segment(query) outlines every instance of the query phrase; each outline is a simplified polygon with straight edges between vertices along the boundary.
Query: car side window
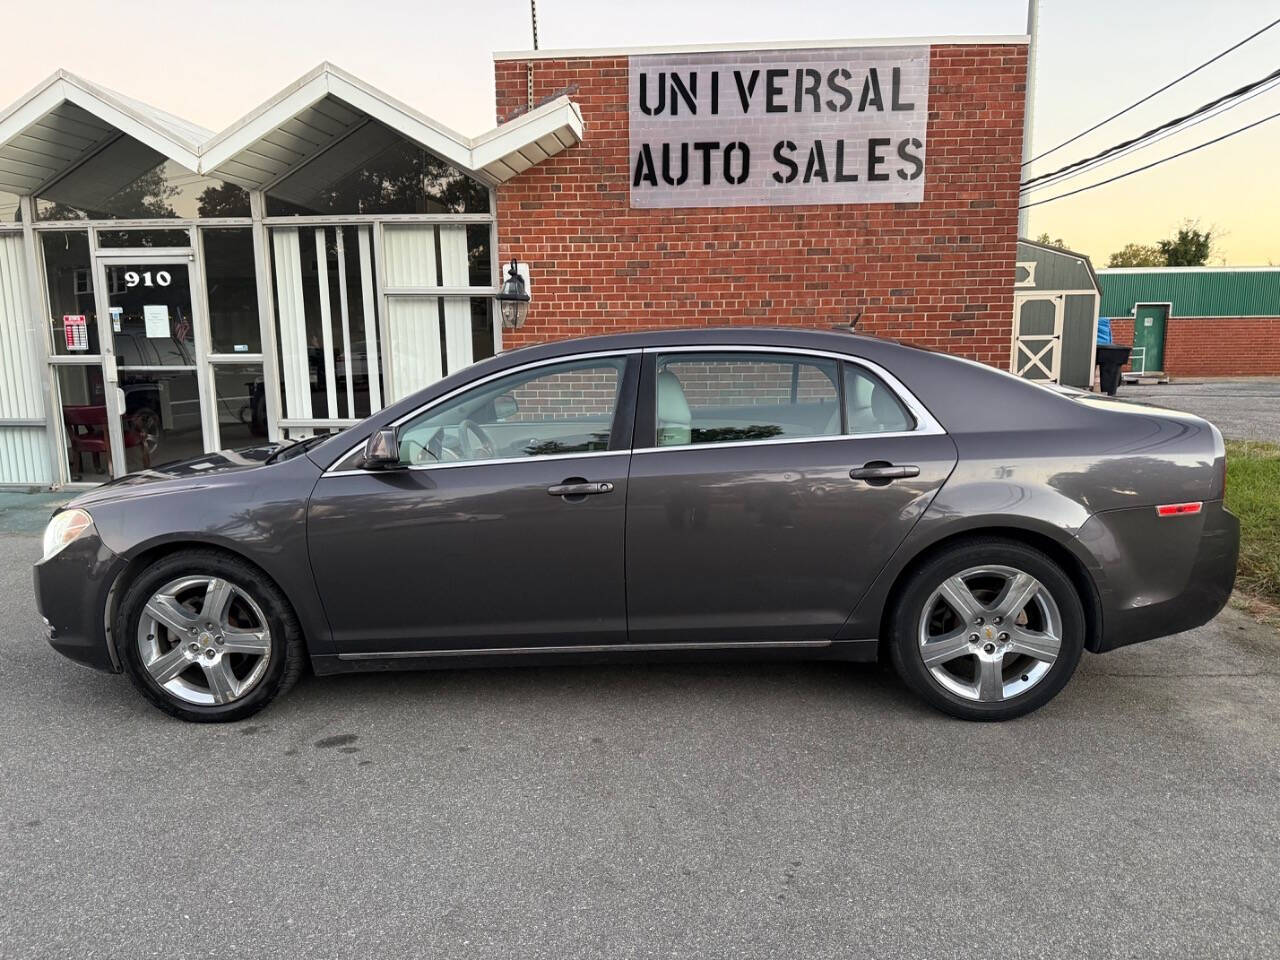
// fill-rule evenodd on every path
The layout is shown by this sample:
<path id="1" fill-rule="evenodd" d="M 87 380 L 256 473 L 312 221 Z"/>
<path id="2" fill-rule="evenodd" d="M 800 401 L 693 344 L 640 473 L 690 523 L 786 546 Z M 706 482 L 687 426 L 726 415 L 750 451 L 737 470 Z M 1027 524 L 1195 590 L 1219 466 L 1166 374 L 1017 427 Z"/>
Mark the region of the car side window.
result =
<path id="1" fill-rule="evenodd" d="M 844 395 L 846 415 L 846 432 L 851 435 L 913 431 L 917 425 L 915 419 L 892 390 L 877 376 L 857 364 L 844 363 Z"/>
<path id="2" fill-rule="evenodd" d="M 817 357 L 772 353 L 724 352 L 690 353 L 676 352 L 657 355 L 655 389 L 657 446 L 677 446 L 841 435 L 837 361 Z"/>
<path id="3" fill-rule="evenodd" d="M 398 431 L 400 462 L 411 465 L 516 458 L 607 450 L 626 364 L 626 356 L 567 361 L 516 372 L 465 392 L 405 423 Z"/>

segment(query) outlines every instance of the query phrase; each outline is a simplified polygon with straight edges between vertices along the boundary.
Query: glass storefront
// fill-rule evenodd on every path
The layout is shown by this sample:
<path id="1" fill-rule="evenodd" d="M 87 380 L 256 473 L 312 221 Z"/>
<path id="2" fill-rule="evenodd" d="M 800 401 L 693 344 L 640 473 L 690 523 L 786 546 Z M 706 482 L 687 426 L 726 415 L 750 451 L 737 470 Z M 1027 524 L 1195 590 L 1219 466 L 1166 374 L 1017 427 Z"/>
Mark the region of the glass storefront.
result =
<path id="1" fill-rule="evenodd" d="M 51 350 L 55 355 L 84 356 L 101 354 L 94 291 L 94 278 L 87 231 L 58 231 L 43 233 L 41 237 L 49 310 L 51 337 Z"/>
<path id="2" fill-rule="evenodd" d="M 194 173 L 127 136 L 120 138 L 102 150 L 88 163 L 58 180 L 36 199 L 36 219 L 45 221 L 84 220 L 246 217 L 250 215 L 248 193 L 240 187 Z"/>
<path id="3" fill-rule="evenodd" d="M 261 340 L 253 241 L 250 227 L 201 230 L 212 352 L 216 354 L 260 354 Z"/>
<path id="4" fill-rule="evenodd" d="M 172 371 L 140 371 L 121 368 L 119 389 L 123 392 L 124 406 L 120 418 L 124 447 L 126 472 L 132 472 L 169 462 L 196 456 L 204 452 L 205 447 L 202 429 L 200 398 L 196 370 L 176 368 Z"/>
<path id="5" fill-rule="evenodd" d="M 55 365 L 53 372 L 60 402 L 66 445 L 64 451 L 67 476 L 72 482 L 102 482 L 112 478 L 112 459 L 104 381 L 100 365 L 77 365 Z"/>
<path id="6" fill-rule="evenodd" d="M 433 214 L 490 213 L 488 188 L 453 166 L 378 123 L 369 123 L 344 139 L 340 145 L 281 181 L 266 194 L 268 216 L 299 216 L 333 214 Z"/>
<path id="7" fill-rule="evenodd" d="M 498 342 L 493 305 L 494 235 L 489 188 L 374 122 L 368 124 L 264 194 L 265 221 L 251 222 L 247 192 L 236 186 L 188 172 L 125 138 L 36 197 L 36 236 L 46 309 L 50 370 L 59 402 L 63 481 L 94 482 L 217 449 L 237 449 L 269 440 L 337 431 L 447 374 L 494 353 Z M 275 350 L 264 355 L 264 318 L 275 332 Z M 267 270 L 271 302 L 261 303 L 259 270 Z M 73 229 L 53 221 L 79 221 Z"/>
<path id="8" fill-rule="evenodd" d="M 218 363 L 214 367 L 213 380 L 220 449 L 235 449 L 263 443 L 268 437 L 265 403 L 263 368 L 261 364 Z"/>

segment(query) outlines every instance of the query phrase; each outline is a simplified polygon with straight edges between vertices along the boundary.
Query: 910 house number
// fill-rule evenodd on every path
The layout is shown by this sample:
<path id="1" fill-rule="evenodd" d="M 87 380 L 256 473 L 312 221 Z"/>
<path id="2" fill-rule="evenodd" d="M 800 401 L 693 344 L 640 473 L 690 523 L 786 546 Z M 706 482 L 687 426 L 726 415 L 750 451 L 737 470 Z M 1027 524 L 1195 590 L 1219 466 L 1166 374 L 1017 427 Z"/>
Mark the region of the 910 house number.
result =
<path id="1" fill-rule="evenodd" d="M 161 270 L 156 272 L 146 271 L 140 273 L 136 271 L 126 271 L 124 275 L 126 286 L 130 288 L 135 287 L 140 284 L 146 287 L 151 287 L 155 286 L 166 287 L 170 285 L 173 279 L 168 271 Z"/>

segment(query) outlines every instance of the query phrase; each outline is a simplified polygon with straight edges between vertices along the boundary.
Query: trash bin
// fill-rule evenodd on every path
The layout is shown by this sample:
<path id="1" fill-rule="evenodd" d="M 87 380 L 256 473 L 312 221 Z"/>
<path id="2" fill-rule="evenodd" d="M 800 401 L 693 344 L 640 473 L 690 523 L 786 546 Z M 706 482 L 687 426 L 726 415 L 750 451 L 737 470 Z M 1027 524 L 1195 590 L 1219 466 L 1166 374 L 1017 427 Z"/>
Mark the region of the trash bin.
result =
<path id="1" fill-rule="evenodd" d="M 1121 376 L 1121 368 L 1128 362 L 1132 347 L 1117 344 L 1105 345 L 1099 344 L 1096 348 L 1096 358 L 1100 373 L 1100 384 L 1102 391 L 1111 396 L 1116 395 Z"/>

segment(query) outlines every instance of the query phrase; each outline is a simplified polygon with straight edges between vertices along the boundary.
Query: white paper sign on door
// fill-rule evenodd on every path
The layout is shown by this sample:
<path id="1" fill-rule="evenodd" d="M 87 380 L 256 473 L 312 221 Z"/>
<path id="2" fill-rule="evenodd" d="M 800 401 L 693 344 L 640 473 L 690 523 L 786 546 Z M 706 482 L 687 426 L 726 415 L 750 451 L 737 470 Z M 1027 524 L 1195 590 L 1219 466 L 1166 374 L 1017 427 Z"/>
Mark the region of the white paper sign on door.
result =
<path id="1" fill-rule="evenodd" d="M 143 305 L 143 313 L 147 338 L 169 338 L 170 334 L 168 305 L 162 304 L 158 305 Z"/>

